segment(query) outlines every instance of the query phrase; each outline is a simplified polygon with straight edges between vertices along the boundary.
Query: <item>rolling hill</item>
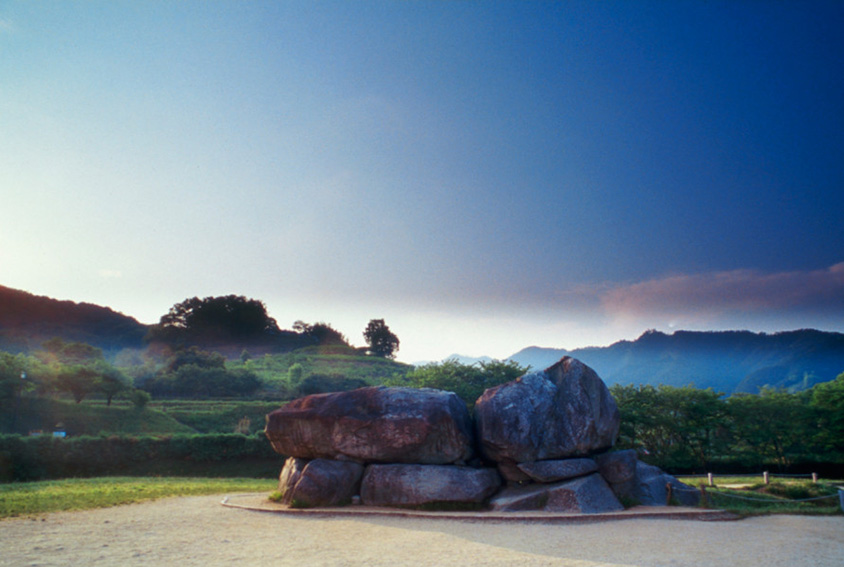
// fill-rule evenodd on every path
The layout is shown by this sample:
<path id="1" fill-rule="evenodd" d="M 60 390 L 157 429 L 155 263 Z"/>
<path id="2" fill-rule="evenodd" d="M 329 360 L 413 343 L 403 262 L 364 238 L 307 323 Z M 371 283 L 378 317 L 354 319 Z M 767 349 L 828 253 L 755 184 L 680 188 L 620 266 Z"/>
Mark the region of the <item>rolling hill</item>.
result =
<path id="1" fill-rule="evenodd" d="M 133 318 L 114 311 L 109 308 L 91 304 L 57 300 L 6 287 L 0 285 L 0 349 L 9 352 L 27 352 L 38 349 L 44 341 L 58 336 L 68 341 L 84 342 L 100 348 L 107 353 L 114 353 L 126 348 L 142 348 L 147 327 Z"/>

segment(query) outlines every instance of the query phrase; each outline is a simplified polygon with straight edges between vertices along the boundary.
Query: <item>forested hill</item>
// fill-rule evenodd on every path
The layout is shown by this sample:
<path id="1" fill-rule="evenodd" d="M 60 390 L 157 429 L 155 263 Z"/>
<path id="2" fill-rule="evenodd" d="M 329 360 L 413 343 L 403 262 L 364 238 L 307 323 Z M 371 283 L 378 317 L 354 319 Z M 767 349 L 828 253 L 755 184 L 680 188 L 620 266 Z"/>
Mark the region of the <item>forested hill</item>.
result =
<path id="1" fill-rule="evenodd" d="M 22 352 L 38 349 L 43 342 L 54 337 L 60 337 L 68 341 L 83 342 L 111 352 L 118 351 L 124 348 L 142 348 L 147 327 L 133 318 L 104 307 L 91 304 L 57 300 L 6 287 L 0 285 L 0 350 L 11 352 Z"/>
<path id="2" fill-rule="evenodd" d="M 809 388 L 817 383 L 833 380 L 844 371 L 844 334 L 811 330 L 797 330 L 770 334 L 741 331 L 707 332 L 677 331 L 670 335 L 655 331 L 648 331 L 634 341 L 621 341 L 606 347 L 591 347 L 573 350 L 533 347 L 524 349 L 508 358 L 521 364 L 543 369 L 567 355 L 577 358 L 593 368 L 609 384 L 639 384 L 708 387 L 727 393 L 740 392 L 756 393 L 760 387 L 767 386 L 797 391 Z"/>

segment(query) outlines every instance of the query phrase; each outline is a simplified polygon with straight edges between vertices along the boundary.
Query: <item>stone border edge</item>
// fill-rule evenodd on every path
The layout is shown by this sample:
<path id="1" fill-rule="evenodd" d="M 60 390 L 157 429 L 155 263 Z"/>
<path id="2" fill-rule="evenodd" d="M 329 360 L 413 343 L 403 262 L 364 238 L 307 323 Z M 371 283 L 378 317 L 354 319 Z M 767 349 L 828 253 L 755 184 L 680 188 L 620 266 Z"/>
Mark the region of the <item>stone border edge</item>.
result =
<path id="1" fill-rule="evenodd" d="M 645 507 L 641 506 L 620 512 L 589 514 L 557 514 L 546 512 L 509 512 L 505 513 L 485 512 L 439 512 L 352 506 L 340 508 L 305 509 L 293 509 L 269 502 L 235 503 L 231 499 L 247 499 L 266 498 L 265 494 L 237 494 L 226 496 L 219 502 L 224 507 L 265 513 L 316 518 L 367 518 L 372 517 L 383 518 L 387 517 L 444 520 L 456 520 L 468 522 L 509 523 L 582 524 L 626 520 L 643 519 L 695 520 L 700 521 L 736 521 L 742 517 L 723 510 L 705 510 L 690 508 Z"/>

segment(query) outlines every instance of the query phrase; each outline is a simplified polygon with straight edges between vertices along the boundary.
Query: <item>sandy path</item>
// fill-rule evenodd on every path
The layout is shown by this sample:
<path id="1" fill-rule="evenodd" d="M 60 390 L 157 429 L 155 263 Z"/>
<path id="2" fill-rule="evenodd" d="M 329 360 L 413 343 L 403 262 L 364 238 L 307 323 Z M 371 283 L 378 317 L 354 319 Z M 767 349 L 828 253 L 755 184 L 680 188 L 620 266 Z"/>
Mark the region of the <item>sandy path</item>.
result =
<path id="1" fill-rule="evenodd" d="M 582 567 L 623 566 L 840 566 L 844 560 L 844 517 L 814 517 L 776 516 L 729 522 L 652 519 L 570 525 L 492 523 L 412 518 L 329 518 L 295 517 L 222 507 L 219 496 L 167 499 L 143 504 L 88 511 L 50 514 L 34 519 L 0 520 L 0 566 L 198 566 L 202 567 L 284 565 L 339 566 L 363 565 L 396 567 L 426 565 L 507 566 L 561 565 Z"/>

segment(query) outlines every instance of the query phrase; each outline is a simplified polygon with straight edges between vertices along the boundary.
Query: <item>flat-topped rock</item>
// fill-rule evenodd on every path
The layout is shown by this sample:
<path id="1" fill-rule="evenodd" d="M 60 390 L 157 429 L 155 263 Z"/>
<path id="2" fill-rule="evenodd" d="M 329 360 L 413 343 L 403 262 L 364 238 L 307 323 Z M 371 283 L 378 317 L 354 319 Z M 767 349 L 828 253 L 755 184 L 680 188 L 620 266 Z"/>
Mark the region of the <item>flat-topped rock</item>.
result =
<path id="1" fill-rule="evenodd" d="M 313 459 L 319 458 L 381 463 L 447 464 L 464 462 L 473 456 L 473 429 L 465 403 L 454 393 L 431 389 L 370 387 L 351 391 L 313 395 L 295 400 L 268 415 L 265 433 L 276 452 L 286 456 Z"/>

